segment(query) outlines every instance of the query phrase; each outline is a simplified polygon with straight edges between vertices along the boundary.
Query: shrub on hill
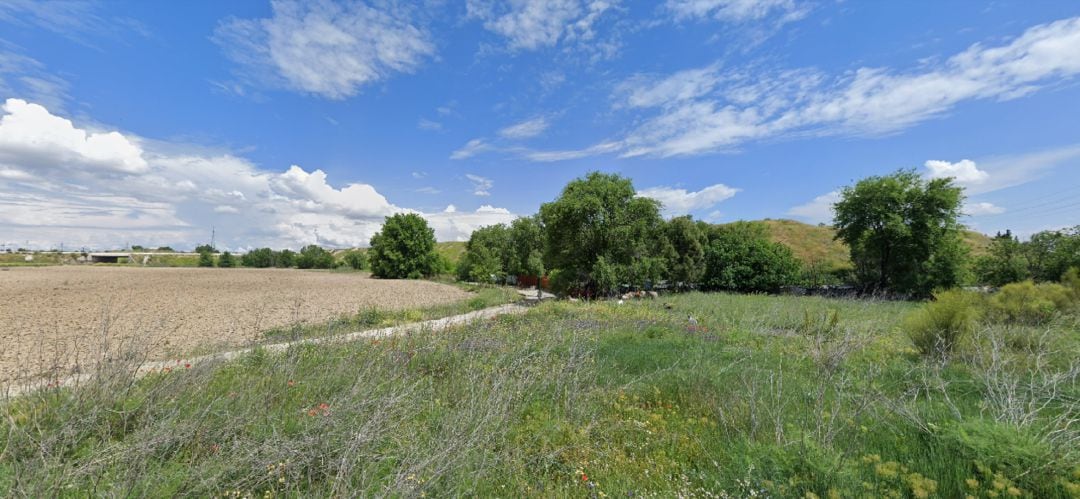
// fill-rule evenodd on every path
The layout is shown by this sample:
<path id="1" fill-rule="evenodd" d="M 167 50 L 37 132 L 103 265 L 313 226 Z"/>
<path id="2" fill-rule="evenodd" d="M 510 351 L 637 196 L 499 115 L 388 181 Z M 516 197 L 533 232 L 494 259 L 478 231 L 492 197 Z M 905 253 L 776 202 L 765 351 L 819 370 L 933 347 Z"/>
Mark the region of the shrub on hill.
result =
<path id="1" fill-rule="evenodd" d="M 207 251 L 199 252 L 199 256 L 197 265 L 200 267 L 214 267 L 214 258 L 211 252 Z"/>
<path id="2" fill-rule="evenodd" d="M 1043 324 L 1059 313 L 1068 311 L 1074 306 L 1072 293 L 1069 289 L 1062 285 L 1054 283 L 1045 283 L 1037 284 L 1029 280 L 1022 282 L 1009 284 L 1001 288 L 990 300 L 991 309 L 997 316 L 999 320 L 1021 324 L 1036 325 Z"/>

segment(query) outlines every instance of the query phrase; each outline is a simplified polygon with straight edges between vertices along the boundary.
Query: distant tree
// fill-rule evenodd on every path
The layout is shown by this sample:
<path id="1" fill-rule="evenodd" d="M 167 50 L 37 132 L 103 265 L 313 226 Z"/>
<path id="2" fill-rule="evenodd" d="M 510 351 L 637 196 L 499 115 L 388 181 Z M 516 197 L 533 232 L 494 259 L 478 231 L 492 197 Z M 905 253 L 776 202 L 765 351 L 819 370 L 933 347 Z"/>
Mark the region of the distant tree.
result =
<path id="1" fill-rule="evenodd" d="M 212 253 L 208 251 L 199 252 L 199 256 L 197 264 L 200 267 L 212 267 L 215 265 L 214 258 Z"/>
<path id="2" fill-rule="evenodd" d="M 367 267 L 367 257 L 365 252 L 357 250 L 349 250 L 342 255 L 342 260 L 345 265 L 355 270 L 362 270 Z"/>
<path id="3" fill-rule="evenodd" d="M 413 213 L 397 214 L 386 218 L 382 228 L 370 241 L 369 259 L 373 275 L 382 278 L 419 278 L 434 275 L 436 271 L 437 255 L 435 251 L 436 243 L 433 230 L 429 227 L 425 218 Z"/>
<path id="4" fill-rule="evenodd" d="M 539 286 L 540 279 L 546 273 L 543 261 L 544 239 L 544 227 L 539 217 L 535 215 L 527 217 L 521 217 L 513 221 L 510 226 L 509 243 L 510 247 L 508 252 L 509 258 L 507 265 L 507 272 L 514 275 L 529 276 L 535 277 Z"/>
<path id="5" fill-rule="evenodd" d="M 477 282 L 490 283 L 496 280 L 500 280 L 506 276 L 511 253 L 511 232 L 505 224 L 498 224 L 479 228 L 473 231 L 467 243 L 457 269 L 459 279 Z"/>
<path id="6" fill-rule="evenodd" d="M 175 252 L 175 250 L 169 246 L 161 246 L 157 248 L 157 251 L 162 252 Z"/>
<path id="7" fill-rule="evenodd" d="M 1068 229 L 1040 232 L 1033 235 L 1028 242 L 1024 243 L 1024 252 L 1029 262 L 1031 277 L 1038 281 L 1044 282 L 1057 281 L 1071 267 L 1080 267 L 1080 225 Z"/>
<path id="8" fill-rule="evenodd" d="M 297 255 L 294 251 L 287 249 L 274 253 L 274 266 L 278 268 L 291 268 L 296 266 Z"/>
<path id="9" fill-rule="evenodd" d="M 133 245 L 130 247 L 131 251 L 140 252 L 146 251 L 146 247 L 139 245 Z"/>
<path id="10" fill-rule="evenodd" d="M 675 217 L 666 223 L 665 232 L 668 253 L 667 262 L 668 278 L 676 287 L 685 288 L 692 286 L 700 282 L 705 272 L 705 251 L 708 244 L 707 234 L 698 223 L 694 222 L 691 216 Z"/>
<path id="11" fill-rule="evenodd" d="M 240 257 L 241 266 L 247 267 L 260 268 L 268 268 L 274 266 L 275 254 L 270 248 L 260 248 L 249 251 Z"/>
<path id="12" fill-rule="evenodd" d="M 217 266 L 223 268 L 231 268 L 236 266 L 236 262 L 233 256 L 229 251 L 225 251 L 218 257 Z"/>
<path id="13" fill-rule="evenodd" d="M 297 267 L 301 269 L 329 269 L 334 267 L 334 259 L 333 254 L 317 245 L 309 245 L 302 248 L 296 260 Z"/>
<path id="14" fill-rule="evenodd" d="M 202 245 L 196 246 L 194 251 L 197 253 L 218 253 L 218 250 L 212 246 L 208 244 L 204 244 Z"/>
<path id="15" fill-rule="evenodd" d="M 644 258 L 659 258 L 664 224 L 657 201 L 638 196 L 630 180 L 619 175 L 594 172 L 568 183 L 557 200 L 541 205 L 540 218 L 545 229 L 544 265 L 555 274 L 554 284 L 562 291 L 571 289 L 608 294 L 615 292 L 611 279 L 616 280 L 616 285 L 629 284 L 634 278 L 632 266 Z"/>
<path id="16" fill-rule="evenodd" d="M 976 281 L 980 284 L 1000 287 L 1010 283 L 1023 281 L 1029 278 L 1029 264 L 1022 244 L 1012 235 L 1011 231 L 1007 231 L 1003 234 L 999 233 L 992 240 L 987 254 L 976 258 L 974 266 Z"/>
<path id="17" fill-rule="evenodd" d="M 955 186 L 951 178 L 925 180 L 913 170 L 901 170 L 891 175 L 869 177 L 843 189 L 840 201 L 834 205 L 837 236 L 849 246 L 857 280 L 864 289 L 928 297 L 934 289 L 954 287 L 962 282 L 967 250 L 961 239 L 961 227 L 958 220 L 963 199 L 962 188 Z"/>
<path id="18" fill-rule="evenodd" d="M 769 240 L 766 227 L 762 223 L 748 222 L 737 222 L 722 226 L 716 226 L 704 252 L 705 269 L 702 278 L 702 284 L 705 289 L 744 292 L 776 292 L 780 287 L 795 283 L 799 276 L 800 264 L 787 246 Z"/>

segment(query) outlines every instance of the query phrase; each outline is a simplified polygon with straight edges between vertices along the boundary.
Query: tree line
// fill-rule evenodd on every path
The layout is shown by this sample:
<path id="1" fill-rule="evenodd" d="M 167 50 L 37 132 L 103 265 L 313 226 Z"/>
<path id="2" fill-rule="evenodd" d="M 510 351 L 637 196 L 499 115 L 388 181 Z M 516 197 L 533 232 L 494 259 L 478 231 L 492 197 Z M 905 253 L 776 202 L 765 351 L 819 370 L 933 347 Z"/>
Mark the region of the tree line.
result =
<path id="1" fill-rule="evenodd" d="M 620 175 L 595 172 L 569 182 L 557 198 L 540 206 L 539 213 L 473 231 L 457 266 L 437 254 L 434 232 L 418 214 L 397 214 L 386 218 L 381 230 L 371 238 L 368 252 L 351 250 L 338 257 L 315 245 L 306 246 L 298 253 L 260 248 L 239 257 L 239 264 L 247 267 L 368 268 L 378 278 L 422 278 L 454 272 L 459 280 L 478 282 L 505 282 L 507 277 L 547 277 L 555 292 L 589 296 L 609 296 L 627 289 L 718 290 L 742 292 L 771 292 L 807 282 L 802 266 L 789 247 L 769 239 L 768 227 L 759 222 L 740 222 L 718 225 L 684 216 L 664 220 L 659 201 L 639 196 L 630 179 Z M 920 298 L 931 296 L 934 291 L 974 283 L 997 286 L 1022 280 L 1058 281 L 1069 268 L 1080 267 L 1080 228 L 1041 232 L 1022 244 L 1009 231 L 994 238 L 987 255 L 973 258 L 963 240 L 962 209 L 965 192 L 950 178 L 926 179 L 913 170 L 901 170 L 889 175 L 868 177 L 842 189 L 839 201 L 833 207 L 836 238 L 847 244 L 854 269 L 848 280 L 861 292 Z M 199 253 L 209 259 L 209 250 Z"/>

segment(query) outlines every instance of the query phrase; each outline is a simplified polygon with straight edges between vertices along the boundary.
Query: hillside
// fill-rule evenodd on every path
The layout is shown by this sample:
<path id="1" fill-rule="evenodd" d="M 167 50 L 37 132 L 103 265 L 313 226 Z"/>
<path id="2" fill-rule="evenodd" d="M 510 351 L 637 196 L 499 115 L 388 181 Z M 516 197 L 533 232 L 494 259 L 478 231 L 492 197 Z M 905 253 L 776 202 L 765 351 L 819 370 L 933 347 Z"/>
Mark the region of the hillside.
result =
<path id="1" fill-rule="evenodd" d="M 834 239 L 835 231 L 831 226 L 819 225 L 812 225 L 792 220 L 782 219 L 766 219 L 760 222 L 768 227 L 772 240 L 782 243 L 791 248 L 796 257 L 805 263 L 820 263 L 826 268 L 841 268 L 850 266 L 848 247 L 842 242 Z M 976 256 L 985 254 L 992 240 L 988 235 L 966 229 L 963 234 L 964 241 L 971 249 L 971 255 Z"/>

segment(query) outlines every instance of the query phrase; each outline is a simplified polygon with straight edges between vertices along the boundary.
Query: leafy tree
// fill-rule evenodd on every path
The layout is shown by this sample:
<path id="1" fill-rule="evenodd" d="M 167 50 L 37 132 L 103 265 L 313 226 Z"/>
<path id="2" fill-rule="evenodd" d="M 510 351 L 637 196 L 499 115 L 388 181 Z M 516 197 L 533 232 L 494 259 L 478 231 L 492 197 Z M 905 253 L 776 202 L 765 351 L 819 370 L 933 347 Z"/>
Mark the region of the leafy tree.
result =
<path id="1" fill-rule="evenodd" d="M 146 247 L 139 245 L 131 245 L 130 249 L 133 251 L 141 252 L 146 251 Z"/>
<path id="2" fill-rule="evenodd" d="M 373 274 L 381 278 L 419 278 L 433 275 L 436 270 L 437 256 L 435 249 L 434 231 L 429 227 L 425 219 L 416 214 L 397 214 L 387 217 L 381 230 L 371 238 L 369 258 Z"/>
<path id="3" fill-rule="evenodd" d="M 470 281 L 488 283 L 506 276 L 511 248 L 510 231 L 506 225 L 502 224 L 480 227 L 472 233 L 458 266 L 458 274 L 460 279 Z"/>
<path id="4" fill-rule="evenodd" d="M 365 252 L 357 250 L 351 250 L 346 252 L 342 257 L 342 260 L 345 265 L 355 270 L 361 270 L 367 267 L 367 257 Z"/>
<path id="5" fill-rule="evenodd" d="M 667 263 L 668 277 L 676 287 L 683 289 L 699 283 L 705 273 L 705 249 L 708 243 L 707 234 L 703 228 L 689 216 L 675 217 L 667 222 L 665 229 L 666 241 L 669 246 L 668 251 Z"/>
<path id="6" fill-rule="evenodd" d="M 539 279 L 545 272 L 543 261 L 544 237 L 544 227 L 539 217 L 535 215 L 528 217 L 522 217 L 514 220 L 510 225 L 508 260 L 506 269 L 509 274 L 534 276 Z"/>
<path id="7" fill-rule="evenodd" d="M 1024 244 L 1024 251 L 1030 265 L 1030 274 L 1035 280 L 1043 282 L 1056 281 L 1071 267 L 1080 267 L 1080 225 L 1074 227 L 1057 231 L 1044 231 L 1034 234 L 1029 241 Z"/>
<path id="8" fill-rule="evenodd" d="M 280 268 L 291 268 L 297 266 L 297 255 L 293 250 L 285 249 L 274 254 L 274 266 Z"/>
<path id="9" fill-rule="evenodd" d="M 218 250 L 212 246 L 208 244 L 204 244 L 196 246 L 194 251 L 197 253 L 218 253 Z"/>
<path id="10" fill-rule="evenodd" d="M 977 258 L 975 262 L 976 281 L 981 284 L 1000 287 L 1006 284 L 1026 280 L 1029 276 L 1028 261 L 1022 244 L 1012 235 L 1010 230 L 1003 234 L 998 233 L 991 242 L 988 254 Z"/>
<path id="11" fill-rule="evenodd" d="M 174 252 L 175 250 L 169 246 L 162 246 L 157 248 L 157 251 L 162 252 Z"/>
<path id="12" fill-rule="evenodd" d="M 240 261 L 242 266 L 246 267 L 263 268 L 268 268 L 274 266 L 275 254 L 270 248 L 259 248 L 248 252 L 241 256 Z"/>
<path id="13" fill-rule="evenodd" d="M 225 251 L 220 255 L 218 259 L 217 266 L 223 268 L 231 268 L 236 266 L 236 262 L 233 256 L 229 251 Z"/>
<path id="14" fill-rule="evenodd" d="M 608 295 L 616 290 L 611 280 L 619 284 L 631 282 L 631 266 L 641 258 L 661 256 L 658 241 L 662 238 L 664 222 L 659 213 L 659 203 L 651 199 L 638 197 L 630 180 L 619 175 L 594 172 L 570 182 L 557 200 L 541 205 L 540 218 L 545 229 L 544 263 L 547 268 L 558 271 L 557 285 L 564 291 L 571 288 Z"/>
<path id="15" fill-rule="evenodd" d="M 704 255 L 705 267 L 702 282 L 705 289 L 745 292 L 775 292 L 781 287 L 796 282 L 799 274 L 799 263 L 787 246 L 769 240 L 764 224 L 749 222 L 738 222 L 714 228 Z"/>
<path id="16" fill-rule="evenodd" d="M 296 260 L 297 267 L 301 269 L 329 269 L 334 267 L 334 257 L 330 252 L 317 245 L 309 245 L 302 248 Z"/>
<path id="17" fill-rule="evenodd" d="M 955 186 L 951 178 L 925 180 L 913 170 L 901 170 L 891 175 L 869 177 L 843 189 L 840 201 L 834 205 L 837 236 L 849 246 L 857 280 L 864 289 L 927 296 L 935 289 L 954 287 L 962 281 L 967 250 L 961 239 L 961 228 L 958 219 L 963 198 L 962 188 Z"/>
<path id="18" fill-rule="evenodd" d="M 197 264 L 200 267 L 214 267 L 214 258 L 211 252 L 207 251 L 200 251 L 199 254 L 199 258 Z"/>

